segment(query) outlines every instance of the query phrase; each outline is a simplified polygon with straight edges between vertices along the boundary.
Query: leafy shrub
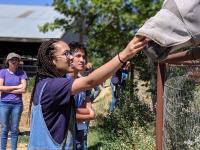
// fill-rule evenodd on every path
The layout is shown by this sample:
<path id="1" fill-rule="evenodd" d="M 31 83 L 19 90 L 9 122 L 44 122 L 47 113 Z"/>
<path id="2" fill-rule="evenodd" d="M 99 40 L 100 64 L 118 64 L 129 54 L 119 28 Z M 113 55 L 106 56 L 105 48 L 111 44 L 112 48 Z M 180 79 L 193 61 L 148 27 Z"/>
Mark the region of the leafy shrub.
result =
<path id="1" fill-rule="evenodd" d="M 101 127 L 104 132 L 106 139 L 104 143 L 105 145 L 105 149 L 109 148 L 116 149 L 154 149 L 154 141 L 153 130 L 154 116 L 153 112 L 150 111 L 149 107 L 142 103 L 136 95 L 136 93 L 132 94 L 130 92 L 130 83 L 131 82 L 127 81 L 127 85 L 122 88 L 118 89 L 118 102 L 117 107 L 113 113 L 106 118 L 105 117 L 104 123 Z M 130 96 L 133 95 L 133 97 Z"/>

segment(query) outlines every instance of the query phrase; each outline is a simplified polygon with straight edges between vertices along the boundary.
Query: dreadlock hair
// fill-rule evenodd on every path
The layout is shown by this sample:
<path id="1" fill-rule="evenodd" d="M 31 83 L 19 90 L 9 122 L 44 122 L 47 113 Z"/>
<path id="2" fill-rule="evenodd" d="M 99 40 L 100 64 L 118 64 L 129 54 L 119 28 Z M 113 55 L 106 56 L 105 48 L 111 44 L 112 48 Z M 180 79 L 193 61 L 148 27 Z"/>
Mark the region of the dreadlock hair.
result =
<path id="1" fill-rule="evenodd" d="M 86 64 L 87 62 L 87 54 L 86 47 L 84 45 L 77 42 L 72 42 L 68 44 L 70 48 L 71 51 L 72 49 L 73 54 L 77 52 L 81 49 L 85 54 L 86 58 Z"/>
<path id="2" fill-rule="evenodd" d="M 36 74 L 35 81 L 31 96 L 29 107 L 29 117 L 30 119 L 31 108 L 33 100 L 33 97 L 35 92 L 36 86 L 39 81 L 40 80 L 48 77 L 52 78 L 57 77 L 61 77 L 64 75 L 62 74 L 61 74 L 53 63 L 52 59 L 53 59 L 55 51 L 56 51 L 55 43 L 56 43 L 62 40 L 52 39 L 51 40 L 43 42 L 40 46 L 38 52 L 37 57 L 37 61 L 38 69 Z"/>

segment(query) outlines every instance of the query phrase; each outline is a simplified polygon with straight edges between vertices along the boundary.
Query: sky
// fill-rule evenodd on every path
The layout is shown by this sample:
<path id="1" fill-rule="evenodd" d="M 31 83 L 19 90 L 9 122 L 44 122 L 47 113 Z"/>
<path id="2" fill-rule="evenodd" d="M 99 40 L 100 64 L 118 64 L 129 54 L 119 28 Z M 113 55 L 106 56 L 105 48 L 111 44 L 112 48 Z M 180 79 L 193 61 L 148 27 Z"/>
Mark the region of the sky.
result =
<path id="1" fill-rule="evenodd" d="M 9 4 L 24 5 L 51 5 L 53 2 L 53 0 L 0 0 L 0 4 Z"/>

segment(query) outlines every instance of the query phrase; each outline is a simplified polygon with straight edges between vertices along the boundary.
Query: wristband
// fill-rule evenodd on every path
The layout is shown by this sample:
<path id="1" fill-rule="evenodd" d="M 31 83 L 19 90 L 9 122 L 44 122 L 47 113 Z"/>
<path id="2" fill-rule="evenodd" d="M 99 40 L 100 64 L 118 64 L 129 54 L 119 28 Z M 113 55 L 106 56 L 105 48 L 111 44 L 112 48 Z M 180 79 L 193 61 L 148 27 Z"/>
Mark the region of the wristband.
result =
<path id="1" fill-rule="evenodd" d="M 117 54 L 118 56 L 118 60 L 119 58 L 120 63 L 124 64 L 126 62 L 123 62 L 120 58 L 119 53 Z"/>

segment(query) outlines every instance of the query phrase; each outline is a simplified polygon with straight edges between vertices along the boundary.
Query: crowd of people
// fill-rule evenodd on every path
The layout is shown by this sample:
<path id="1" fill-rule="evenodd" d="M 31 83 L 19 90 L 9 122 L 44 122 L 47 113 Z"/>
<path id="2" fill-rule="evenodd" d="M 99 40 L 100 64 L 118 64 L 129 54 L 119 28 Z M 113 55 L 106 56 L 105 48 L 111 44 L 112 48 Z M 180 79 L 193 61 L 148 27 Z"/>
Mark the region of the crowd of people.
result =
<path id="1" fill-rule="evenodd" d="M 92 69 L 91 63 L 88 63 L 86 49 L 83 44 L 75 43 L 74 42 L 69 44 L 61 40 L 51 40 L 43 42 L 39 48 L 37 57 L 38 61 L 38 68 L 35 79 L 35 83 L 32 92 L 29 109 L 31 113 L 30 135 L 29 138 L 28 150 L 58 150 L 62 149 L 69 150 L 87 150 L 87 135 L 89 123 L 90 120 L 94 119 L 95 114 L 92 108 L 92 103 L 100 91 L 98 86 L 114 74 L 119 70 L 121 71 L 120 85 L 127 77 L 128 59 L 133 57 L 149 43 L 144 37 L 136 36 L 129 43 L 124 50 L 119 53 L 111 60 L 97 69 L 96 70 Z M 0 89 L 1 95 L 0 108 L 1 138 L 1 149 L 5 150 L 7 145 L 8 135 L 9 131 L 11 134 L 11 143 L 12 150 L 16 150 L 19 132 L 19 123 L 23 108 L 22 93 L 26 93 L 27 80 L 27 76 L 25 72 L 19 69 L 21 59 L 20 55 L 13 53 L 9 53 L 5 62 L 6 68 L 0 70 Z M 115 104 L 113 104 L 111 111 L 113 111 Z"/>

